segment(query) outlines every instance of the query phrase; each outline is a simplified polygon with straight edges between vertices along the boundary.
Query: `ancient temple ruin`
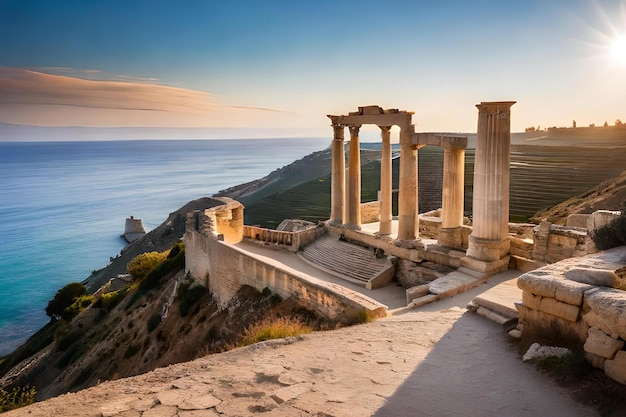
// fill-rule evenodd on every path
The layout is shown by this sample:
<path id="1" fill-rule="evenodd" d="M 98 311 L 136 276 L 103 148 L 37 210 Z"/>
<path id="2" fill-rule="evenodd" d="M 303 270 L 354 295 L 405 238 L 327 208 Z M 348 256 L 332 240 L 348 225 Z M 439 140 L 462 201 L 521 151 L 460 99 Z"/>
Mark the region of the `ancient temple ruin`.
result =
<path id="1" fill-rule="evenodd" d="M 463 250 L 462 226 L 463 222 L 464 178 L 464 159 L 467 137 L 416 133 L 412 120 L 412 112 L 395 109 L 383 109 L 378 106 L 366 106 L 345 115 L 329 115 L 334 133 L 332 148 L 332 181 L 330 225 L 357 230 L 361 230 L 361 178 L 359 130 L 363 125 L 372 124 L 380 127 L 382 142 L 380 208 L 378 235 L 385 236 L 391 233 L 392 214 L 391 210 L 392 190 L 390 129 L 394 125 L 400 127 L 400 169 L 398 199 L 398 224 L 397 241 L 412 241 L 415 247 L 419 247 L 419 235 L 417 161 L 418 150 L 426 145 L 441 146 L 444 150 L 444 171 L 442 198 L 441 223 L 438 236 L 438 245 Z M 515 102 L 484 102 L 476 106 L 480 109 L 476 149 L 474 198 L 474 228 L 469 240 L 466 260 L 461 261 L 463 266 L 490 275 L 508 267 L 508 224 L 510 129 L 510 108 Z M 349 129 L 350 137 L 347 175 L 345 170 L 344 137 L 345 127 Z"/>

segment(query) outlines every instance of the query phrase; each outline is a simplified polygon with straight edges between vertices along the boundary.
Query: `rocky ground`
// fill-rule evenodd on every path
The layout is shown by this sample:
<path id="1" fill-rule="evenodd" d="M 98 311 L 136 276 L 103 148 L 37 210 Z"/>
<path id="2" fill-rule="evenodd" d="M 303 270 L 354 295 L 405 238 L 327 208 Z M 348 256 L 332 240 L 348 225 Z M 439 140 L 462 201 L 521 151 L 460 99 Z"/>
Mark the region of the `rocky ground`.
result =
<path id="1" fill-rule="evenodd" d="M 135 377 L 102 383 L 87 390 L 65 395 L 10 412 L 5 416 L 120 416 L 164 417 L 233 416 L 422 416 L 478 416 L 495 415 L 518 416 L 594 416 L 590 408 L 572 401 L 568 394 L 535 369 L 533 365 L 522 363 L 516 346 L 508 340 L 500 326 L 455 306 L 438 311 L 412 312 L 367 324 L 292 338 L 266 342 L 160 369 Z"/>

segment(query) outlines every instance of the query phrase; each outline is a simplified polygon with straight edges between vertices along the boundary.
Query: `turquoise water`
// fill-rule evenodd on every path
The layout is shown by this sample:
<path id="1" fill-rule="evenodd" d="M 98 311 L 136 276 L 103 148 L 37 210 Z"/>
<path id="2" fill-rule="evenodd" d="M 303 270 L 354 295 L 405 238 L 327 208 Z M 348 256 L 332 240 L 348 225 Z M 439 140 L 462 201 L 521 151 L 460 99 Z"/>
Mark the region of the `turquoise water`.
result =
<path id="1" fill-rule="evenodd" d="M 106 265 L 111 257 L 119 253 L 125 243 L 120 237 L 124 227 L 125 218 L 131 215 L 142 219 L 148 230 L 157 226 L 173 211 L 193 199 L 211 195 L 222 189 L 259 178 L 310 153 L 326 148 L 331 141 L 325 138 L 305 139 L 288 139 L 183 141 L 42 142 L 0 142 L 0 355 L 10 352 L 49 320 L 44 311 L 47 302 L 59 288 L 70 282 L 83 280 L 94 270 Z"/>

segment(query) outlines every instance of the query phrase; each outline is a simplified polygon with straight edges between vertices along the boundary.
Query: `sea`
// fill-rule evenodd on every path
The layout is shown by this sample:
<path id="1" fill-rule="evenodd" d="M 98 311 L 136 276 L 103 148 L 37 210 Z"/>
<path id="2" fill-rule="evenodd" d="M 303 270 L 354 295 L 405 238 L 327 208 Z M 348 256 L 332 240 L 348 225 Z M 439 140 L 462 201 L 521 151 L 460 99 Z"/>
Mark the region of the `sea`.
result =
<path id="1" fill-rule="evenodd" d="M 327 148 L 331 144 L 328 138 L 287 138 L 281 139 L 201 140 L 163 140 L 75 142 L 0 142 L 0 356 L 8 354 L 49 321 L 44 311 L 48 302 L 66 283 L 83 281 L 94 270 L 104 266 L 127 244 L 121 237 L 127 217 L 141 218 L 148 231 L 162 223 L 169 214 L 191 200 L 211 195 L 226 188 L 261 178 L 273 171 L 313 152 Z"/>

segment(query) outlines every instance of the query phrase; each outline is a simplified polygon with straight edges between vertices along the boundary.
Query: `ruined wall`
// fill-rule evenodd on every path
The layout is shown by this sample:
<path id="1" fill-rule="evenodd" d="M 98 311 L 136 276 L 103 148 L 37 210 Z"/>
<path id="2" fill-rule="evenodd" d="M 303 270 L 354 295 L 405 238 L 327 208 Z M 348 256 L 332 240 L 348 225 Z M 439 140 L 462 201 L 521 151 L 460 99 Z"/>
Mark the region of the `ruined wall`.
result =
<path id="1" fill-rule="evenodd" d="M 378 302 L 346 288 L 330 283 L 313 280 L 299 272 L 261 261 L 255 258 L 228 242 L 240 242 L 243 238 L 243 226 L 239 227 L 243 212 L 241 204 L 229 204 L 200 212 L 195 212 L 188 215 L 186 232 L 184 236 L 186 272 L 200 283 L 206 286 L 221 304 L 227 303 L 243 285 L 249 285 L 261 291 L 267 287 L 284 298 L 295 297 L 311 309 L 331 319 L 343 320 L 357 317 L 362 312 L 375 317 L 383 317 L 386 313 L 386 307 Z M 313 228 L 308 231 L 301 232 L 303 241 L 314 238 L 318 234 L 323 232 L 323 228 Z"/>
<path id="2" fill-rule="evenodd" d="M 323 225 L 317 227 L 313 227 L 306 230 L 295 232 L 290 232 L 280 231 L 253 226 L 244 226 L 243 238 L 252 240 L 262 242 L 270 247 L 281 249 L 286 249 L 292 252 L 296 252 L 308 244 L 312 242 L 325 233 Z"/>
<path id="3" fill-rule="evenodd" d="M 579 258 L 559 262 L 524 274 L 518 280 L 518 287 L 523 290 L 522 304 L 518 306 L 520 323 L 525 341 L 569 347 L 584 352 L 587 360 L 595 367 L 601 369 L 614 380 L 626 385 L 626 353 L 624 349 L 626 338 L 626 292 L 618 288 L 626 288 L 626 246 Z"/>

